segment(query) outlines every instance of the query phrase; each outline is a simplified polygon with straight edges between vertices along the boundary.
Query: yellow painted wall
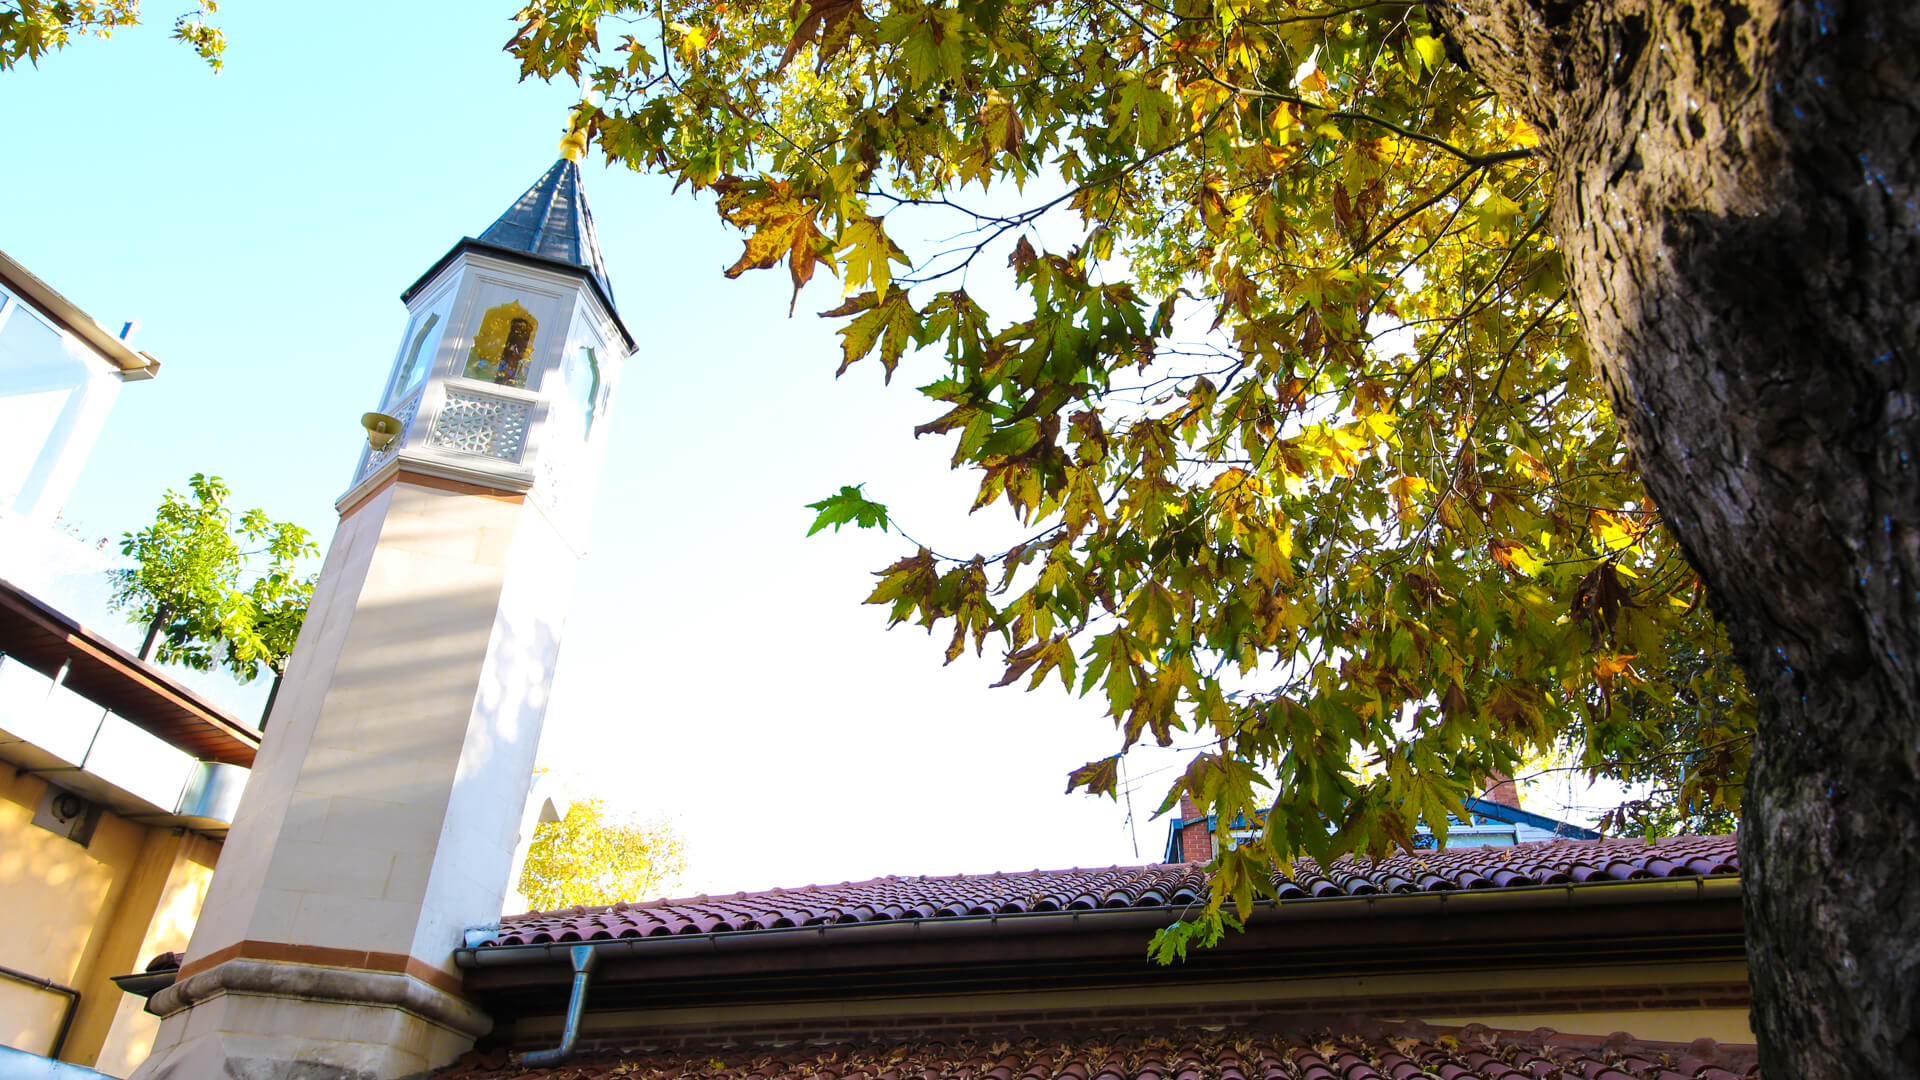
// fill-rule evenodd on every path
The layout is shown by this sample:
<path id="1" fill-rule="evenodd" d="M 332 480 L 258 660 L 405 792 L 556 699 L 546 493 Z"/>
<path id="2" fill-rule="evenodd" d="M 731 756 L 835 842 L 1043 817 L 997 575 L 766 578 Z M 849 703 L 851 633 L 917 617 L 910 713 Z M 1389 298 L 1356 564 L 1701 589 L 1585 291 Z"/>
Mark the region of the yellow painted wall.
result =
<path id="1" fill-rule="evenodd" d="M 141 1011 L 141 1001 L 122 993 L 109 977 L 140 970 L 155 953 L 185 948 L 219 853 L 219 842 L 181 830 L 138 824 L 103 810 L 89 843 L 84 847 L 31 824 L 34 811 L 47 786 L 43 780 L 0 763 L 0 905 L 6 913 L 5 932 L 0 934 L 0 964 L 75 988 L 81 995 L 61 1058 L 123 1076 L 133 1070 L 150 1045 L 158 1021 Z M 50 1050 L 66 1000 L 59 994 L 0 978 L 0 1043 L 43 1055 Z"/>
<path id="2" fill-rule="evenodd" d="M 141 970 L 152 957 L 164 952 L 185 950 L 207 892 L 221 845 L 212 839 L 192 833 L 180 833 L 169 847 L 171 857 L 132 962 L 123 970 L 105 974 L 120 974 Z M 129 1076 L 148 1055 L 161 1021 L 144 1010 L 144 999 L 121 993 L 99 1053 L 90 1063 L 94 1069 L 116 1076 Z M 121 925 L 132 927 L 137 923 L 131 918 Z"/>
<path id="3" fill-rule="evenodd" d="M 34 810 L 47 786 L 42 780 L 0 765 L 0 896 L 6 897 L 7 933 L 0 935 L 0 964 L 74 987 L 94 929 L 92 916 L 105 906 L 124 867 L 113 866 L 115 856 L 126 857 L 106 821 L 95 835 L 104 841 L 100 855 L 31 824 Z M 0 980 L 0 1043 L 41 1054 L 49 1051 L 64 1000 L 58 995 L 10 980 Z"/>

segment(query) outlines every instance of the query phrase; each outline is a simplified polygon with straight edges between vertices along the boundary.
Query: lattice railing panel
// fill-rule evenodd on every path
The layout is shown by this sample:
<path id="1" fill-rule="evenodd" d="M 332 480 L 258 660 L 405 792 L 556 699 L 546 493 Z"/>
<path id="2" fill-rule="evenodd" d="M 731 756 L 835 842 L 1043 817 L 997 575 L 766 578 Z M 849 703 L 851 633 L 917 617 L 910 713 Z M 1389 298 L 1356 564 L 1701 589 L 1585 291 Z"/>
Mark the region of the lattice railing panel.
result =
<path id="1" fill-rule="evenodd" d="M 438 448 L 493 457 L 517 463 L 523 455 L 533 412 L 533 403 L 456 389 L 449 387 L 427 444 Z"/>

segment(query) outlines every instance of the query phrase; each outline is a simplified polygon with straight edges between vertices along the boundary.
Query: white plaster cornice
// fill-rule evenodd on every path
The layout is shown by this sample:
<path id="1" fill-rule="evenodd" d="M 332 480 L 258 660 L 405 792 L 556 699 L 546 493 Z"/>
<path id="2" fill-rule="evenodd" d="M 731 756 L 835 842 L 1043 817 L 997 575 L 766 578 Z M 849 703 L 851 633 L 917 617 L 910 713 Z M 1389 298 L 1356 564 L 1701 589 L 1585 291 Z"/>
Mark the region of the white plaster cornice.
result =
<path id="1" fill-rule="evenodd" d="M 535 485 L 535 476 L 530 468 L 489 466 L 483 463 L 494 460 L 474 455 L 476 463 L 469 466 L 453 455 L 420 448 L 407 448 L 397 452 L 334 501 L 336 512 L 341 513 L 360 502 L 382 486 L 399 470 L 490 488 L 505 494 L 527 494 Z"/>

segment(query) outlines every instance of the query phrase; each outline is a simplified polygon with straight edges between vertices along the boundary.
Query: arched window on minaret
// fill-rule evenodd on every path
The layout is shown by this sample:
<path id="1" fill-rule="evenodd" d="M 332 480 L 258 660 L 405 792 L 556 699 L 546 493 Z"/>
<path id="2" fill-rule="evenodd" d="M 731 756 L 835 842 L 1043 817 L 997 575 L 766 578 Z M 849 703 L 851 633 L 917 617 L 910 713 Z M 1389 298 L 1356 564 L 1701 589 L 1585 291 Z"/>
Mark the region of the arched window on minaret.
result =
<path id="1" fill-rule="evenodd" d="M 524 388 L 529 376 L 538 321 L 518 301 L 510 301 L 485 311 L 468 354 L 464 374 L 468 378 L 487 381 L 504 386 Z"/>
<path id="2" fill-rule="evenodd" d="M 387 399 L 388 404 L 402 402 L 422 386 L 432 371 L 445 323 L 440 312 L 430 312 L 421 322 L 408 340 L 406 351 L 393 387 Z"/>
<path id="3" fill-rule="evenodd" d="M 565 366 L 565 386 L 566 396 L 577 418 L 582 439 L 589 437 L 599 405 L 601 377 L 596 351 L 593 346 L 581 344 Z"/>

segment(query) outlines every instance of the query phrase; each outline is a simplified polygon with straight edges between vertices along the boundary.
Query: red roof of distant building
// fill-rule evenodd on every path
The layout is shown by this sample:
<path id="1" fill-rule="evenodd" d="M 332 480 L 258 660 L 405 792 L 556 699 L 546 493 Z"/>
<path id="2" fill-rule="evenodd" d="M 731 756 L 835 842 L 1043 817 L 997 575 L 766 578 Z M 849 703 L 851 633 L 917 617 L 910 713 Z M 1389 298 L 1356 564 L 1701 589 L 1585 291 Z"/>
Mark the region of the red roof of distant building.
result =
<path id="1" fill-rule="evenodd" d="M 1120 1039 L 1026 1040 L 1016 1044 L 914 1042 L 853 1046 L 783 1046 L 693 1053 L 595 1052 L 535 1074 L 510 1063 L 506 1052 L 471 1053 L 450 1069 L 435 1075 L 443 1080 L 504 1080 L 539 1075 L 558 1080 L 598 1080 L 620 1076 L 648 1080 L 1140 1080 L 1525 1080 L 1536 1077 L 1579 1077 L 1591 1080 L 1741 1080 L 1759 1075 L 1751 1047 L 1723 1047 L 1704 1039 L 1688 1045 L 1637 1043 L 1622 1035 L 1600 1040 L 1556 1035 L 1544 1029 L 1528 1035 L 1494 1032 L 1476 1025 L 1447 1032 L 1407 1023 L 1366 1036 L 1330 1033 L 1308 1036 L 1227 1032 L 1182 1032 Z"/>
<path id="2" fill-rule="evenodd" d="M 1118 909 L 1177 908 L 1206 900 L 1208 880 L 1199 863 L 932 877 L 889 877 L 857 882 L 509 916 L 482 947 L 736 932 L 845 924 Z M 1343 857 L 1324 869 L 1300 859 L 1291 873 L 1274 876 L 1282 900 L 1332 899 L 1402 893 L 1497 889 L 1734 874 L 1739 870 L 1734 836 L 1637 839 L 1569 840 L 1398 854 L 1376 862 Z"/>

